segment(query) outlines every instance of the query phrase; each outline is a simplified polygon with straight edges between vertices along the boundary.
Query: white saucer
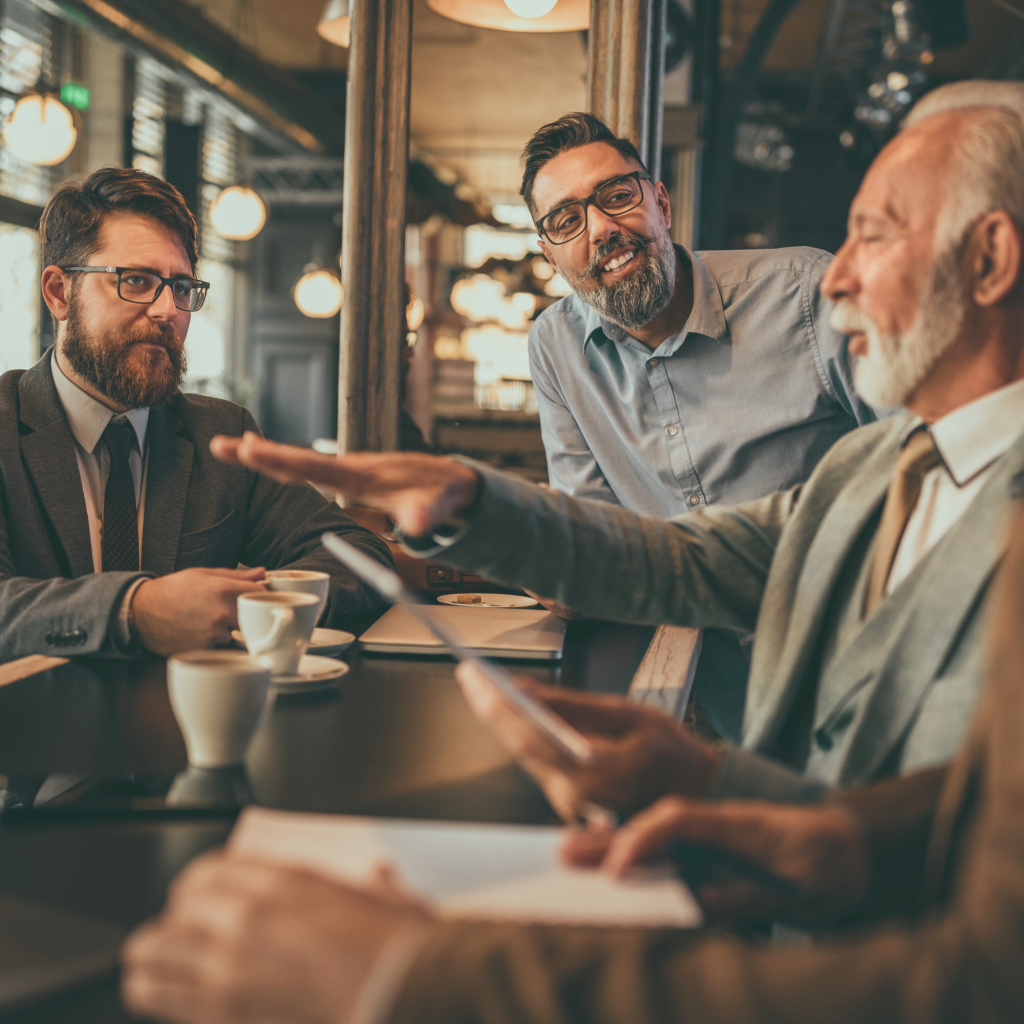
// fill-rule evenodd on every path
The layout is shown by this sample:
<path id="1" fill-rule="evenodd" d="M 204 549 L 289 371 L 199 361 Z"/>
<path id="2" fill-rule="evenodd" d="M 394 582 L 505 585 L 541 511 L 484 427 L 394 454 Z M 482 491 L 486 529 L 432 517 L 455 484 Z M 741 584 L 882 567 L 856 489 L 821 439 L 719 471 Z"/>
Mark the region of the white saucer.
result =
<path id="1" fill-rule="evenodd" d="M 331 685 L 350 670 L 346 663 L 325 657 L 306 654 L 300 661 L 298 674 L 271 676 L 271 686 L 282 692 L 305 692 Z"/>
<path id="2" fill-rule="evenodd" d="M 524 595 L 506 594 L 485 594 L 454 594 L 442 595 L 437 598 L 438 603 L 459 607 L 478 608 L 494 607 L 509 608 L 526 608 L 535 606 L 539 603 L 534 599 Z M 459 601 L 458 597 L 476 597 L 480 599 L 479 603 L 473 602 Z"/>
<path id="3" fill-rule="evenodd" d="M 317 655 L 332 656 L 339 654 L 349 647 L 356 639 L 355 635 L 346 631 L 324 628 L 316 628 L 313 632 L 308 651 Z M 246 647 L 243 635 L 238 629 L 232 631 L 231 635 L 234 642 L 245 650 Z"/>

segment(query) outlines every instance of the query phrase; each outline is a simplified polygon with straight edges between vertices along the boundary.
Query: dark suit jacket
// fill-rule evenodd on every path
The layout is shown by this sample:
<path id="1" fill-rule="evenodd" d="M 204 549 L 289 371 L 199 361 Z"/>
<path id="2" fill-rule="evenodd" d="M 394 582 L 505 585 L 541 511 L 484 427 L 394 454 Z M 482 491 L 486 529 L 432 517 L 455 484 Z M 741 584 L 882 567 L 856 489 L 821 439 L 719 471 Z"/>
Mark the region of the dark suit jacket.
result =
<path id="1" fill-rule="evenodd" d="M 217 462 L 208 449 L 214 434 L 236 435 L 258 429 L 249 411 L 230 402 L 204 396 L 179 394 L 168 406 L 152 408 L 147 432 L 148 460 L 141 572 L 159 576 L 192 567 L 289 566 L 330 572 L 332 579 L 326 621 L 329 625 L 377 606 L 381 599 L 338 564 L 319 544 L 320 534 L 331 529 L 386 564 L 393 564 L 386 545 L 309 486 L 284 486 L 251 471 Z M 70 429 L 52 380 L 49 350 L 32 369 L 11 371 L 0 377 L 0 662 L 31 654 L 113 653 L 108 629 L 125 590 L 138 573 L 94 573 L 86 507 Z"/>
<path id="2" fill-rule="evenodd" d="M 437 926 L 408 974 L 390 1014 L 390 1024 L 569 1024 L 687 1024 L 1018 1024 L 1024 1020 L 1024 586 L 1024 512 L 1016 518 L 1012 543 L 994 599 L 995 643 L 988 684 L 968 741 L 952 765 L 843 794 L 864 820 L 874 863 L 874 903 L 898 912 L 917 902 L 917 912 L 807 949 L 753 947 L 733 937 L 666 932 L 579 930 L 455 924 Z"/>

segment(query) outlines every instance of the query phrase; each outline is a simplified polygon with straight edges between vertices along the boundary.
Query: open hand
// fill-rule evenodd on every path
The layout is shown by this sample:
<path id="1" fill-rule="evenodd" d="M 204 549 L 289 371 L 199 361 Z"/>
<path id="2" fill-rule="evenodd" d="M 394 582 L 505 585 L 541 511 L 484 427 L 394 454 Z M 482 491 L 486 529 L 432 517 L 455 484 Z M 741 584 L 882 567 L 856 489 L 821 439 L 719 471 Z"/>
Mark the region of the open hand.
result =
<path id="1" fill-rule="evenodd" d="M 633 813 L 668 793 L 700 795 L 706 792 L 718 767 L 718 749 L 696 737 L 665 714 L 620 696 L 583 693 L 540 685 L 524 679 L 518 680 L 589 739 L 594 752 L 586 764 L 578 764 L 563 754 L 484 678 L 470 663 L 462 663 L 455 674 L 472 709 L 543 788 L 554 809 L 567 821 L 575 820 L 588 805 L 596 805 L 620 813 Z"/>
<path id="2" fill-rule="evenodd" d="M 243 465 L 286 483 L 308 481 L 344 496 L 353 503 L 367 505 L 387 512 L 408 536 L 419 537 L 472 507 L 477 499 L 480 485 L 478 475 L 469 467 L 452 459 L 420 453 L 355 453 L 337 457 L 268 441 L 255 432 L 246 432 L 241 439 L 219 435 L 210 441 L 211 452 L 222 461 Z"/>
<path id="3" fill-rule="evenodd" d="M 134 931 L 123 947 L 122 994 L 129 1011 L 149 1019 L 186 1024 L 238 1024 L 255 1021 L 287 1021 L 293 1024 L 336 1024 L 349 1019 L 363 982 L 385 945 L 404 930 L 414 942 L 418 930 L 426 928 L 430 917 L 415 905 L 339 884 L 312 872 L 218 852 L 198 858 L 185 869 L 173 885 L 162 915 Z"/>

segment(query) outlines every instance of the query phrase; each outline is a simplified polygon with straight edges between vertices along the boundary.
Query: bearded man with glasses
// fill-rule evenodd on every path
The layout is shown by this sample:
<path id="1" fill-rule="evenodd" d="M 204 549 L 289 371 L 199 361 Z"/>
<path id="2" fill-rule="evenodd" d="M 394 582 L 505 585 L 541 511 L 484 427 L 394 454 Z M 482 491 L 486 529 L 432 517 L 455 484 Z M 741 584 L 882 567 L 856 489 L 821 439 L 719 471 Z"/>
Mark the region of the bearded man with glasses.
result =
<path id="1" fill-rule="evenodd" d="M 652 180 L 635 147 L 590 113 L 571 113 L 539 129 L 524 149 L 522 195 L 535 219 L 542 252 L 575 292 L 542 312 L 530 333 L 529 352 L 552 488 L 568 494 L 617 504 L 640 514 L 669 518 L 717 504 L 746 502 L 805 481 L 819 460 L 839 437 L 876 416 L 853 392 L 842 336 L 828 324 L 828 309 L 818 290 L 831 256 L 810 247 L 694 253 L 670 239 L 672 216 L 666 186 Z M 746 689 L 748 634 L 706 629 L 693 686 L 700 706 L 718 733 L 732 739 L 739 737 Z"/>
<path id="2" fill-rule="evenodd" d="M 55 344 L 34 367 L 0 376 L 0 662 L 31 654 L 160 654 L 226 643 L 235 625 L 237 595 L 260 588 L 265 569 L 294 568 L 320 570 L 332 575 L 325 621 L 330 624 L 371 609 L 379 601 L 319 546 L 324 530 L 338 530 L 368 554 L 391 565 L 387 546 L 307 485 L 284 486 L 257 473 L 224 467 L 209 455 L 209 441 L 215 434 L 257 429 L 250 412 L 230 402 L 181 392 L 186 366 L 185 342 L 192 314 L 202 309 L 210 284 L 197 278 L 197 225 L 180 194 L 170 184 L 138 170 L 107 168 L 59 185 L 41 217 L 42 293 L 53 318 Z"/>

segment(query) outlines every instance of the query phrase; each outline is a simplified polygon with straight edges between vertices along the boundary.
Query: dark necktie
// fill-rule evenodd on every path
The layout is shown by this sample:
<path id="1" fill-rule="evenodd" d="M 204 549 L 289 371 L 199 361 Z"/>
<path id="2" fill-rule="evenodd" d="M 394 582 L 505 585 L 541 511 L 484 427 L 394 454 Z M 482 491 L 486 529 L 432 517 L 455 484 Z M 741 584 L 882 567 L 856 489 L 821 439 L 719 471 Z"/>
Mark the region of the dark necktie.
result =
<path id="1" fill-rule="evenodd" d="M 139 561 L 137 511 L 134 482 L 129 461 L 134 429 L 128 421 L 117 423 L 111 420 L 102 435 L 110 456 L 109 473 L 105 491 L 103 512 L 102 565 L 103 571 L 139 571 Z"/>
<path id="2" fill-rule="evenodd" d="M 885 589 L 894 559 L 907 524 L 920 495 L 924 476 L 942 461 L 931 434 L 927 429 L 922 429 L 911 436 L 900 455 L 889 488 L 875 543 L 872 573 L 866 597 L 865 615 L 870 615 L 885 597 Z"/>

